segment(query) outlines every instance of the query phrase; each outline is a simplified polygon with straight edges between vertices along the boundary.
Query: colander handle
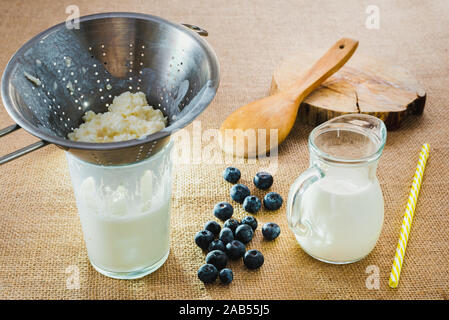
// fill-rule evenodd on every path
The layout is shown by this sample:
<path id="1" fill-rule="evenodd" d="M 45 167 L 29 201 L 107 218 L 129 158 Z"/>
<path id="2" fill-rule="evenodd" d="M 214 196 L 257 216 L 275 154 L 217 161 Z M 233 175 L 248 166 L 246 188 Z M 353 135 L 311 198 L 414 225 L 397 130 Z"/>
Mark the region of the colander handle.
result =
<path id="1" fill-rule="evenodd" d="M 184 26 L 196 32 L 201 36 L 208 36 L 208 31 L 199 27 L 195 25 L 189 24 L 181 24 Z"/>
<path id="2" fill-rule="evenodd" d="M 16 130 L 20 129 L 20 126 L 16 124 L 10 126 L 0 130 L 0 137 L 1 137 L 10 133 Z"/>
<path id="3" fill-rule="evenodd" d="M 37 142 L 15 151 L 4 156 L 0 157 L 0 165 L 1 165 L 17 158 L 30 152 L 38 149 L 48 144 L 48 142 L 41 140 Z M 16 124 L 10 126 L 0 130 L 0 137 L 4 136 L 17 130 L 20 129 L 20 126 Z"/>

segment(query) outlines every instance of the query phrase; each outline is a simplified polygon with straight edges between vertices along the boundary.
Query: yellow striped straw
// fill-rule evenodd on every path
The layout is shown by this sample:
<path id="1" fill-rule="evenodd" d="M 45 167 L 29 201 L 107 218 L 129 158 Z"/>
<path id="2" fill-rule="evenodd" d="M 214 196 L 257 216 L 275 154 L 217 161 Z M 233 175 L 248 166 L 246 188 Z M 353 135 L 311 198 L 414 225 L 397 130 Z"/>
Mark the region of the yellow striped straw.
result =
<path id="1" fill-rule="evenodd" d="M 426 143 L 422 147 L 419 157 L 419 161 L 415 173 L 406 208 L 400 232 L 400 235 L 397 247 L 391 272 L 389 280 L 389 286 L 395 289 L 398 285 L 402 266 L 413 218 L 424 171 L 429 154 L 430 145 Z"/>

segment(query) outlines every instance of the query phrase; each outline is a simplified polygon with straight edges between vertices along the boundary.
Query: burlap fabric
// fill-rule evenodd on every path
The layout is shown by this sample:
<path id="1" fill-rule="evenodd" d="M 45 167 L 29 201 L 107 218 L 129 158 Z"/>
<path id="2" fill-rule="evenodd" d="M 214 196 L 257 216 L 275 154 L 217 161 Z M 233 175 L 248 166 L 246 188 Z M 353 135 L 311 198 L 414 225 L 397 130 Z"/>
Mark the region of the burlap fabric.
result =
<path id="1" fill-rule="evenodd" d="M 207 39 L 216 51 L 221 64 L 221 84 L 215 100 L 199 118 L 203 130 L 217 128 L 226 116 L 237 107 L 267 94 L 274 66 L 285 55 L 312 47 L 325 49 L 342 36 L 360 39 L 358 52 L 372 55 L 410 69 L 427 90 L 428 97 L 424 116 L 408 118 L 399 131 L 389 132 L 386 146 L 379 165 L 378 175 L 385 197 L 385 224 L 378 244 L 368 257 L 357 263 L 344 266 L 327 265 L 311 258 L 300 249 L 286 223 L 285 206 L 277 213 L 262 212 L 256 216 L 260 222 L 275 221 L 282 227 L 281 236 L 274 242 L 263 241 L 259 231 L 249 247 L 261 249 L 267 258 L 264 266 L 257 272 L 249 272 L 239 263 L 231 263 L 236 278 L 229 287 L 217 284 L 205 286 L 196 278 L 196 271 L 204 260 L 204 254 L 194 245 L 193 236 L 212 215 L 213 204 L 228 199 L 229 186 L 220 176 L 227 164 L 177 164 L 174 171 L 171 254 L 162 268 L 143 279 L 131 281 L 109 279 L 99 274 L 89 265 L 70 181 L 64 152 L 54 146 L 49 146 L 0 167 L 0 298 L 103 299 L 220 299 L 224 298 L 277 299 L 413 299 L 421 298 L 444 299 L 449 298 L 449 193 L 449 146 L 448 77 L 449 1 L 375 1 L 380 10 L 380 29 L 365 28 L 367 1 L 124 1 L 4 1 L 0 3 L 0 68 L 4 68 L 10 56 L 28 39 L 37 33 L 66 19 L 65 7 L 74 4 L 79 6 L 82 15 L 108 11 L 133 11 L 159 15 L 175 22 L 196 24 L 208 30 L 210 35 Z M 400 284 L 396 290 L 388 288 L 388 279 L 404 210 L 420 147 L 425 142 L 431 143 L 431 150 L 408 246 Z M 312 128 L 297 123 L 279 151 L 278 167 L 273 188 L 286 199 L 290 184 L 308 165 L 307 136 Z M 1 139 L 1 155 L 35 141 L 27 132 L 19 131 Z M 379 289 L 367 289 L 367 266 L 378 266 L 380 283 Z M 260 169 L 261 163 L 238 164 L 242 171 L 244 182 L 251 186 L 251 177 Z M 13 122 L 2 108 L 0 112 L 0 128 Z M 79 289 L 71 282 L 79 270 Z M 236 206 L 238 218 L 244 215 L 240 206 Z"/>

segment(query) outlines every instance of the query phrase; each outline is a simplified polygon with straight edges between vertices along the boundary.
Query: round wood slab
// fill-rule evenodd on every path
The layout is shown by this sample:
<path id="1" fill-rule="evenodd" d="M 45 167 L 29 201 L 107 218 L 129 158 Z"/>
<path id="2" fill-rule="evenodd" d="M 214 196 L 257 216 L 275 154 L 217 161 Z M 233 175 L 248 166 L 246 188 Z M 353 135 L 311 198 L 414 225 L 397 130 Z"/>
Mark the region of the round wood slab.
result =
<path id="1" fill-rule="evenodd" d="M 426 94 L 424 89 L 411 74 L 408 70 L 398 66 L 391 65 L 373 58 L 355 53 L 353 57 L 343 67 L 309 95 L 302 103 L 299 109 L 298 116 L 302 122 L 315 126 L 334 117 L 348 113 L 363 113 L 373 115 L 383 120 L 390 131 L 399 128 L 404 117 L 410 114 L 422 115 L 424 109 Z M 279 63 L 273 74 L 270 95 L 287 88 L 304 74 L 323 53 L 318 51 L 298 54 L 285 59 Z"/>

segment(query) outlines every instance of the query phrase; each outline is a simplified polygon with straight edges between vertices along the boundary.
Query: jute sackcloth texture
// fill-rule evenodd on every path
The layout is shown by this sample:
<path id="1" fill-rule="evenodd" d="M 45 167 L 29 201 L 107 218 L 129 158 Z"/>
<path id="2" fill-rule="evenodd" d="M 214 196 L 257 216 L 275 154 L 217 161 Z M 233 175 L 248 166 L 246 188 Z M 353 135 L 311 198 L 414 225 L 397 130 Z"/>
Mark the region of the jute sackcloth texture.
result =
<path id="1" fill-rule="evenodd" d="M 269 299 L 449 299 L 449 113 L 448 108 L 449 72 L 449 1 L 376 1 L 380 15 L 379 29 L 366 29 L 367 9 L 372 1 L 349 0 L 345 1 L 161 1 L 5 1 L 0 2 L 0 67 L 2 71 L 11 55 L 27 40 L 39 32 L 67 18 L 66 9 L 67 5 L 78 5 L 81 15 L 111 11 L 131 11 L 157 15 L 175 22 L 197 24 L 210 32 L 207 40 L 216 52 L 221 64 L 221 83 L 216 98 L 196 122 L 203 135 L 203 147 L 209 143 L 205 130 L 217 128 L 231 110 L 268 94 L 272 71 L 281 58 L 297 51 L 312 48 L 325 50 L 341 37 L 351 37 L 360 40 L 358 51 L 409 69 L 427 90 L 427 103 L 423 116 L 408 118 L 400 130 L 388 133 L 387 143 L 378 168 L 378 176 L 385 197 L 385 222 L 378 244 L 368 257 L 359 262 L 344 266 L 328 265 L 315 260 L 301 250 L 286 223 L 285 206 L 273 213 L 262 211 L 256 216 L 260 223 L 271 221 L 278 223 L 282 230 L 280 237 L 271 243 L 263 240 L 259 229 L 249 247 L 261 249 L 265 256 L 265 263 L 259 271 L 247 271 L 240 262 L 231 264 L 236 278 L 231 285 L 204 285 L 197 279 L 196 271 L 204 261 L 204 254 L 194 245 L 193 236 L 212 217 L 212 208 L 218 201 L 229 201 L 229 185 L 220 176 L 227 163 L 207 163 L 191 157 L 191 164 L 176 163 L 174 169 L 171 253 L 166 263 L 156 272 L 140 280 L 127 281 L 110 279 L 99 274 L 90 266 L 84 244 L 64 152 L 51 145 L 0 167 L 0 298 L 37 299 L 220 299 L 224 298 Z M 393 290 L 388 287 L 388 279 L 410 186 L 421 146 L 425 142 L 430 143 L 431 149 L 408 245 L 399 287 Z M 307 137 L 312 128 L 297 122 L 287 140 L 280 147 L 272 190 L 280 193 L 286 201 L 289 188 L 296 177 L 308 167 Z M 1 139 L 1 154 L 5 154 L 33 142 L 35 138 L 21 130 Z M 265 194 L 254 190 L 251 179 L 264 165 L 259 162 L 235 164 L 242 170 L 242 179 L 259 197 Z M 0 112 L 0 129 L 13 123 L 3 108 Z M 368 289 L 371 277 L 378 270 L 380 288 Z M 241 206 L 235 205 L 237 217 L 245 216 Z M 79 289 L 70 281 L 79 278 Z M 195 134 L 194 125 L 189 125 L 188 132 Z"/>

